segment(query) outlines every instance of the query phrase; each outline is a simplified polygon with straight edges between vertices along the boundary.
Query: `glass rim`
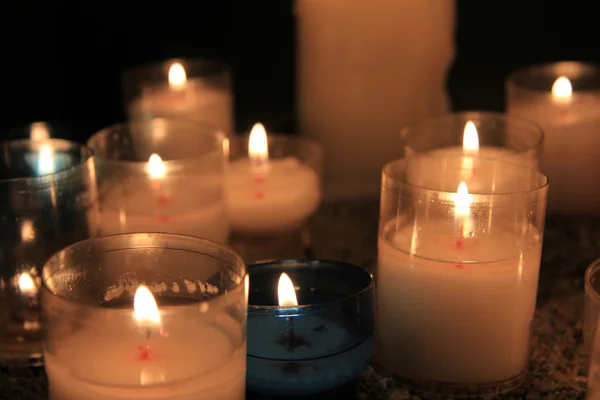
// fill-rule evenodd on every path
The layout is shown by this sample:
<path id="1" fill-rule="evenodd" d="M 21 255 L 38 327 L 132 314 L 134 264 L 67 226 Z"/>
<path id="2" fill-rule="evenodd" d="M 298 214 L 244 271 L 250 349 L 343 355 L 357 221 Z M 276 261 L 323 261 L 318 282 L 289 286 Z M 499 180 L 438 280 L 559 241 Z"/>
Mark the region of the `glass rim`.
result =
<path id="1" fill-rule="evenodd" d="M 48 286 L 46 282 L 53 274 L 47 275 L 47 265 L 58 258 L 63 254 L 77 247 L 85 246 L 92 243 L 115 241 L 119 244 L 121 238 L 139 236 L 143 235 L 149 239 L 159 237 L 170 241 L 177 240 L 199 245 L 203 248 L 209 247 L 223 252 L 233 257 L 233 265 L 241 268 L 241 281 L 231 288 L 205 300 L 178 305 L 159 306 L 162 315 L 168 316 L 178 310 L 189 310 L 198 307 L 198 304 L 210 304 L 232 295 L 245 286 L 249 274 L 248 267 L 239 255 L 230 248 L 207 239 L 187 235 L 157 232 L 148 232 L 146 233 L 125 233 L 85 239 L 67 246 L 51 255 L 44 264 L 41 271 L 41 296 L 45 294 L 75 308 L 93 311 L 109 311 L 112 315 L 123 314 L 130 314 L 133 310 L 133 305 L 128 309 L 120 308 L 112 309 L 96 304 L 89 304 L 73 300 L 53 292 Z M 200 249 L 195 250 L 161 246 L 157 245 L 146 245 L 132 246 L 126 247 L 114 246 L 102 252 L 155 248 L 167 250 L 183 250 L 211 257 Z"/>
<path id="2" fill-rule="evenodd" d="M 541 192 L 548 189 L 549 181 L 547 176 L 538 170 L 519 164 L 498 159 L 494 159 L 479 157 L 475 158 L 480 161 L 487 162 L 518 168 L 524 171 L 528 171 L 542 180 L 542 183 L 534 188 L 520 191 L 496 193 L 468 193 L 475 200 L 471 203 L 482 203 L 476 200 L 479 198 L 487 198 L 489 197 L 497 199 L 502 198 L 508 198 Z M 396 159 L 385 164 L 382 169 L 382 188 L 392 190 L 396 190 L 401 187 L 408 187 L 416 189 L 424 193 L 431 194 L 437 193 L 449 196 L 454 195 L 456 191 L 439 190 L 409 183 L 406 178 L 400 180 L 390 174 L 390 171 L 399 166 L 406 169 L 407 159 Z M 439 157 L 431 156 L 439 159 L 450 158 L 448 157 Z M 385 185 L 389 181 L 393 182 L 393 185 Z M 416 158 L 425 158 L 429 156 L 418 156 Z M 463 157 L 456 157 L 457 160 Z"/>
<path id="3" fill-rule="evenodd" d="M 533 87 L 525 83 L 533 77 L 542 76 L 547 76 L 555 79 L 561 76 L 565 76 L 571 80 L 577 79 L 578 75 L 582 75 L 586 73 L 595 74 L 600 78 L 600 64 L 592 62 L 572 60 L 564 60 L 555 62 L 539 63 L 523 66 L 510 72 L 505 81 L 505 85 L 519 90 L 537 93 L 550 93 L 550 88 L 546 90 Z M 589 88 L 581 87 L 576 92 L 580 94 L 600 92 L 600 87 L 596 88 Z M 578 72 L 569 74 L 563 70 L 578 69 Z M 564 73 L 558 72 L 562 69 Z"/>
<path id="4" fill-rule="evenodd" d="M 164 166 L 172 166 L 181 163 L 209 158 L 220 153 L 225 156 L 224 144 L 230 140 L 224 131 L 220 129 L 207 124 L 198 124 L 191 121 L 159 117 L 155 117 L 147 121 L 125 121 L 102 128 L 91 135 L 86 144 L 90 149 L 94 150 L 93 142 L 112 134 L 123 129 L 130 133 L 132 127 L 143 125 L 149 122 L 160 121 L 166 121 L 168 125 L 173 125 L 176 127 L 190 127 L 194 130 L 208 130 L 210 135 L 215 141 L 215 147 L 209 151 L 195 156 L 191 156 L 172 159 L 162 159 Z M 104 156 L 94 151 L 94 158 L 106 162 L 121 165 L 139 166 L 144 167 L 148 162 L 148 160 L 133 161 L 129 160 L 120 160 Z"/>
<path id="5" fill-rule="evenodd" d="M 301 314 L 317 312 L 331 307 L 337 304 L 346 304 L 361 296 L 374 288 L 374 278 L 371 272 L 355 264 L 335 260 L 323 259 L 288 259 L 286 260 L 272 260 L 248 265 L 248 276 L 252 275 L 252 270 L 271 270 L 276 266 L 286 267 L 286 269 L 299 269 L 307 266 L 313 269 L 322 269 L 327 266 L 337 266 L 347 270 L 352 269 L 364 275 L 368 282 L 365 286 L 348 295 L 332 300 L 315 303 L 284 307 L 281 306 L 255 305 L 248 303 L 248 316 L 255 315 L 275 314 L 279 317 L 287 317 Z"/>
<path id="6" fill-rule="evenodd" d="M 600 303 L 600 293 L 593 288 L 591 282 L 592 275 L 600 270 L 600 257 L 591 263 L 586 269 L 584 276 L 584 280 L 585 292 L 590 294 L 590 295 L 596 302 Z"/>
<path id="7" fill-rule="evenodd" d="M 535 133 L 537 137 L 534 144 L 523 151 L 518 152 L 515 154 L 523 153 L 542 146 L 544 141 L 544 131 L 541 126 L 534 122 L 527 119 L 500 112 L 472 110 L 462 111 L 449 113 L 426 119 L 411 125 L 406 126 L 401 130 L 400 135 L 401 139 L 405 141 L 415 132 L 428 127 L 443 123 L 462 119 L 467 120 L 474 120 L 483 119 L 488 120 L 503 121 L 509 124 L 518 125 Z M 410 147 L 415 153 L 424 153 L 426 152 L 416 150 L 408 144 L 404 143 L 404 147 Z"/>
<path id="8" fill-rule="evenodd" d="M 10 178 L 0 178 L 0 184 L 7 183 L 18 183 L 16 182 L 30 183 L 41 182 L 51 177 L 54 178 L 60 178 L 63 176 L 84 168 L 87 162 L 93 157 L 95 157 L 94 151 L 88 145 L 66 139 L 58 138 L 49 138 L 41 140 L 33 140 L 25 138 L 20 139 L 12 139 L 0 140 L 0 147 L 16 145 L 22 143 L 36 144 L 51 143 L 77 148 L 86 152 L 83 155 L 82 159 L 66 168 L 54 172 L 36 176 L 26 176 Z"/>
<path id="9" fill-rule="evenodd" d="M 223 74 L 229 75 L 231 72 L 231 66 L 225 61 L 217 58 L 189 57 L 179 57 L 175 58 L 171 58 L 159 61 L 149 62 L 126 69 L 122 74 L 122 81 L 125 83 L 136 81 L 148 77 L 164 70 L 166 76 L 171 65 L 175 63 L 181 63 L 186 71 L 188 80 L 199 76 L 189 72 L 189 69 L 193 69 L 199 67 L 205 67 L 209 69 L 214 68 L 214 71 L 206 74 L 203 76 L 209 76 Z"/>

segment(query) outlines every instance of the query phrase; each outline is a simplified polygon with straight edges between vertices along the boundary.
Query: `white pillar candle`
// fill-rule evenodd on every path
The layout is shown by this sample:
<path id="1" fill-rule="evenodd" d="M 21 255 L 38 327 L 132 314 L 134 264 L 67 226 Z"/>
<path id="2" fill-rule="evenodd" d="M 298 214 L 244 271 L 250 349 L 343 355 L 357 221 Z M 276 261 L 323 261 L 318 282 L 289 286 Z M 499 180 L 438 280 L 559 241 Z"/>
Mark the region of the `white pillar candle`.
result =
<path id="1" fill-rule="evenodd" d="M 138 232 L 160 232 L 184 234 L 208 239 L 220 243 L 225 243 L 229 235 L 228 213 L 225 201 L 218 196 L 221 185 L 216 176 L 213 183 L 209 183 L 206 176 L 195 177 L 189 174 L 179 175 L 171 173 L 156 153 L 150 157 L 147 167 L 148 179 L 140 177 L 122 182 L 108 181 L 109 186 L 101 199 L 100 232 L 103 235 Z M 213 185 L 215 196 L 210 196 L 211 190 L 205 189 Z M 195 187 L 204 188 L 198 192 L 194 190 Z"/>
<path id="2" fill-rule="evenodd" d="M 384 163 L 403 155 L 398 133 L 403 127 L 420 119 L 446 112 L 449 107 L 445 89 L 447 72 L 454 55 L 453 39 L 455 4 L 453 0 L 369 0 L 297 0 L 298 40 L 298 119 L 301 133 L 317 139 L 324 147 L 327 156 L 325 172 L 325 195 L 332 198 L 346 198 L 377 195 L 379 173 Z"/>
<path id="3" fill-rule="evenodd" d="M 542 67 L 532 67 L 531 71 L 525 70 L 517 72 L 507 81 L 507 113 L 535 121 L 544 129 L 544 147 L 541 168 L 548 176 L 552 183 L 553 188 L 549 195 L 548 204 L 549 210 L 556 212 L 577 213 L 600 213 L 600 182 L 593 171 L 598 169 L 600 154 L 600 137 L 597 132 L 600 121 L 600 86 L 586 90 L 586 82 L 596 81 L 600 73 L 596 68 L 578 63 L 559 63 L 550 66 Z M 583 90 L 573 90 L 569 76 L 576 82 L 581 80 Z M 538 85 L 541 80 L 545 81 L 552 77 L 551 85 L 544 90 Z M 531 74 L 531 83 L 524 78 L 519 78 L 520 74 Z M 530 88 L 529 84 L 538 86 Z M 567 76 L 559 76 L 562 72 Z"/>
<path id="4" fill-rule="evenodd" d="M 142 83 L 141 95 L 132 99 L 128 107 L 129 116 L 132 121 L 146 120 L 157 118 L 180 119 L 221 129 L 228 133 L 233 132 L 233 100 L 229 88 L 221 88 L 210 85 L 200 77 L 192 77 L 188 78 L 183 63 L 175 62 L 170 65 L 168 75 L 168 84 L 153 82 Z"/>
<path id="5" fill-rule="evenodd" d="M 161 325 L 161 313 L 155 303 L 142 309 L 137 305 L 141 286 L 136 294 L 134 314 L 140 331 L 133 331 L 127 326 L 112 326 L 109 319 L 102 319 L 64 334 L 54 351 L 45 353 L 45 366 L 49 381 L 51 400 L 128 400 L 132 399 L 165 400 L 243 400 L 245 395 L 246 346 L 235 345 L 244 342 L 239 337 L 239 330 L 231 318 L 222 313 L 212 313 L 209 309 L 201 321 L 177 321 L 171 318 L 168 324 Z M 149 290 L 145 300 L 155 300 Z"/>
<path id="6" fill-rule="evenodd" d="M 226 184 L 227 200 L 232 230 L 242 233 L 265 234 L 297 230 L 314 213 L 320 204 L 321 196 L 318 174 L 311 167 L 302 163 L 298 158 L 291 156 L 280 158 L 269 158 L 269 147 L 266 132 L 262 124 L 256 124 L 251 131 L 248 146 L 248 157 L 231 161 L 226 172 Z"/>

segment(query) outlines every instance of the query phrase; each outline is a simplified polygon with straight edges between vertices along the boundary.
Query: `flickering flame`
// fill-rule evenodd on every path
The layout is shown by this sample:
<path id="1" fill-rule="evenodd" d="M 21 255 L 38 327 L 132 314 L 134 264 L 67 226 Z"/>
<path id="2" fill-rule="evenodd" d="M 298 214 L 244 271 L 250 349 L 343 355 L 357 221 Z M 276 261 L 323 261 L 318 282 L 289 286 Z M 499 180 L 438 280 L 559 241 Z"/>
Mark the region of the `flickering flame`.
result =
<path id="1" fill-rule="evenodd" d="M 38 175 L 43 175 L 50 174 L 55 172 L 54 151 L 51 145 L 47 143 L 43 143 L 40 147 L 38 155 Z"/>
<path id="2" fill-rule="evenodd" d="M 33 141 L 41 141 L 46 140 L 50 138 L 50 135 L 48 127 L 46 123 L 42 122 L 39 122 L 31 124 L 30 135 L 30 139 Z"/>
<path id="3" fill-rule="evenodd" d="M 475 125 L 472 121 L 468 121 L 465 126 L 463 136 L 463 153 L 467 155 L 477 155 L 479 148 L 479 144 L 478 133 Z"/>
<path id="4" fill-rule="evenodd" d="M 161 179 L 165 177 L 166 173 L 166 167 L 164 163 L 159 155 L 154 152 L 150 157 L 147 164 L 147 171 L 151 179 Z"/>
<path id="5" fill-rule="evenodd" d="M 140 285 L 137 289 L 134 298 L 134 317 L 140 327 L 155 327 L 160 325 L 161 320 L 160 315 L 156 301 L 150 290 L 145 285 Z"/>
<path id="6" fill-rule="evenodd" d="M 454 197 L 455 211 L 455 215 L 470 215 L 470 210 L 471 200 L 466 183 L 464 181 L 459 184 L 456 193 Z"/>
<path id="7" fill-rule="evenodd" d="M 37 290 L 36 286 L 30 274 L 26 272 L 23 272 L 19 277 L 19 284 L 18 282 L 19 289 L 22 293 L 28 296 L 31 296 L 36 294 Z"/>
<path id="8" fill-rule="evenodd" d="M 554 99 L 561 100 L 569 100 L 572 95 L 572 85 L 570 81 L 567 77 L 562 76 L 557 78 L 552 87 L 552 95 Z"/>
<path id="9" fill-rule="evenodd" d="M 171 89 L 176 90 L 180 90 L 184 88 L 187 82 L 187 78 L 186 73 L 184 67 L 180 63 L 176 62 L 171 65 L 169 69 L 168 76 L 169 85 Z"/>
<path id="10" fill-rule="evenodd" d="M 250 134 L 248 146 L 248 154 L 250 159 L 253 164 L 261 164 L 267 162 L 269 158 L 268 151 L 268 146 L 267 135 L 266 131 L 264 127 L 261 123 L 256 123 L 253 127 Z"/>
<path id="11" fill-rule="evenodd" d="M 289 277 L 286 273 L 282 273 L 279 280 L 278 285 L 278 299 L 280 307 L 294 307 L 298 305 L 298 303 L 293 283 Z"/>
<path id="12" fill-rule="evenodd" d="M 26 219 L 22 221 L 21 226 L 20 232 L 21 234 L 21 240 L 25 242 L 30 242 L 34 240 L 36 236 L 33 221 L 30 219 Z"/>

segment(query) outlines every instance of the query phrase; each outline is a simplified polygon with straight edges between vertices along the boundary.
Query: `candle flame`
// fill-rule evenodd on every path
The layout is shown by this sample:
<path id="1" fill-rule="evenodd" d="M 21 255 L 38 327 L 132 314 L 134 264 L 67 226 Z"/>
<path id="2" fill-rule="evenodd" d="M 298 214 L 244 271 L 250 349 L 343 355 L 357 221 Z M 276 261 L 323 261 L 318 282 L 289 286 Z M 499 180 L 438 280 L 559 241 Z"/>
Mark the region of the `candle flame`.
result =
<path id="1" fill-rule="evenodd" d="M 48 127 L 46 123 L 42 122 L 38 122 L 31 124 L 30 135 L 30 139 L 33 141 L 41 141 L 46 140 L 50 138 L 50 135 Z"/>
<path id="2" fill-rule="evenodd" d="M 181 63 L 176 62 L 171 65 L 169 69 L 168 76 L 169 85 L 171 89 L 176 90 L 180 90 L 185 87 L 187 82 L 187 78 L 185 70 Z"/>
<path id="3" fill-rule="evenodd" d="M 154 152 L 150 157 L 147 164 L 147 171 L 151 179 L 161 179 L 165 177 L 166 173 L 166 167 L 163 161 L 159 155 Z"/>
<path id="4" fill-rule="evenodd" d="M 46 143 L 41 145 L 38 155 L 38 174 L 43 175 L 50 174 L 55 172 L 54 150 L 50 144 Z"/>
<path id="5" fill-rule="evenodd" d="M 468 121 L 465 126 L 463 136 L 463 154 L 473 155 L 477 155 L 479 150 L 479 142 L 478 133 L 477 129 L 475 125 L 472 121 Z"/>
<path id="6" fill-rule="evenodd" d="M 470 212 L 471 200 L 466 183 L 464 181 L 459 184 L 455 197 L 454 195 L 455 213 L 457 215 L 469 215 Z"/>
<path id="7" fill-rule="evenodd" d="M 289 277 L 286 273 L 282 273 L 279 279 L 278 286 L 278 299 L 280 307 L 294 307 L 298 305 L 298 303 L 293 283 Z"/>
<path id="8" fill-rule="evenodd" d="M 37 288 L 30 274 L 26 272 L 20 273 L 19 280 L 18 284 L 20 292 L 28 296 L 35 295 L 37 291 Z"/>
<path id="9" fill-rule="evenodd" d="M 567 77 L 562 76 L 557 78 L 552 87 L 552 95 L 554 99 L 565 100 L 569 100 L 572 95 L 572 85 L 570 81 Z"/>
<path id="10" fill-rule="evenodd" d="M 150 290 L 145 285 L 140 285 L 137 289 L 134 298 L 134 317 L 139 326 L 159 326 L 161 321 L 160 315 L 156 301 Z"/>
<path id="11" fill-rule="evenodd" d="M 267 134 L 264 126 L 260 123 L 256 123 L 253 127 L 250 134 L 249 138 L 248 147 L 248 153 L 249 157 L 253 164 L 261 164 L 267 162 L 269 158 L 268 149 L 268 145 Z"/>
<path id="12" fill-rule="evenodd" d="M 26 219 L 22 221 L 20 232 L 22 241 L 26 242 L 30 242 L 34 240 L 36 236 L 36 233 L 34 227 L 33 221 L 30 219 Z"/>

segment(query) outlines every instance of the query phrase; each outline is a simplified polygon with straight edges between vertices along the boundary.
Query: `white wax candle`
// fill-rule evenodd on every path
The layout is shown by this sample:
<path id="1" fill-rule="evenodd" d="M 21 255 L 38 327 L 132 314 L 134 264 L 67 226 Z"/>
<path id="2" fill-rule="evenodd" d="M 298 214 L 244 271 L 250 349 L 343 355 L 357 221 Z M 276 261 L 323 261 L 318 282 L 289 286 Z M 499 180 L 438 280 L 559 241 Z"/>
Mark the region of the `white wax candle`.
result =
<path id="1" fill-rule="evenodd" d="M 598 135 L 598 127 L 600 123 L 600 96 L 575 92 L 567 98 L 557 98 L 548 92 L 546 96 L 539 94 L 525 98 L 520 101 L 508 101 L 506 110 L 509 114 L 529 119 L 540 125 L 544 132 L 544 147 L 541 168 L 548 176 L 553 185 L 548 198 L 548 210 L 555 211 L 588 213 L 600 211 L 600 182 L 594 173 L 598 168 L 600 156 L 600 135 Z"/>
<path id="2" fill-rule="evenodd" d="M 535 307 L 541 248 L 541 238 L 530 225 L 527 243 L 523 243 L 505 227 L 494 225 L 483 235 L 468 236 L 458 242 L 459 234 L 445 221 L 426 221 L 415 226 L 393 219 L 387 224 L 378 244 L 377 301 L 377 333 L 379 338 L 377 356 L 380 362 L 392 371 L 416 379 L 441 382 L 474 384 L 508 380 L 521 374 L 527 366 L 530 329 Z"/>
<path id="3" fill-rule="evenodd" d="M 168 328 L 168 336 L 153 335 L 150 339 L 150 357 L 140 360 L 138 347 L 146 345 L 146 337 L 141 332 L 135 335 L 129 330 L 114 326 L 86 326 L 83 330 L 67 333 L 60 341 L 60 345 L 53 354 L 45 353 L 45 365 L 50 387 L 51 400 L 129 400 L 133 399 L 164 400 L 244 400 L 245 394 L 246 346 L 236 348 L 235 343 L 240 343 L 240 339 L 235 337 L 235 330 L 228 331 L 221 320 L 216 323 L 187 321 L 179 326 Z"/>
<path id="4" fill-rule="evenodd" d="M 154 118 L 163 118 L 185 120 L 224 130 L 227 133 L 231 133 L 233 129 L 233 99 L 228 90 L 212 88 L 205 85 L 198 79 L 191 78 L 179 87 L 174 88 L 167 86 L 143 92 L 141 97 L 133 100 L 129 106 L 129 119 L 136 121 Z"/>
<path id="5" fill-rule="evenodd" d="M 317 209 L 321 199 L 321 195 L 318 176 L 313 169 L 304 165 L 294 156 L 281 159 L 269 159 L 268 164 L 268 169 L 258 172 L 249 159 L 243 159 L 235 160 L 229 164 L 226 177 L 226 190 L 231 226 L 234 231 L 257 234 L 264 234 L 283 231 L 291 231 L 299 228 Z"/>
<path id="6" fill-rule="evenodd" d="M 378 195 L 379 174 L 384 163 L 402 156 L 402 147 L 398 134 L 403 127 L 420 119 L 446 112 L 449 107 L 445 89 L 446 75 L 454 55 L 453 37 L 455 5 L 453 0 L 418 1 L 408 0 L 327 0 L 297 0 L 298 34 L 298 116 L 301 134 L 318 139 L 324 147 L 327 155 L 325 189 L 327 197 L 344 198 Z"/>

